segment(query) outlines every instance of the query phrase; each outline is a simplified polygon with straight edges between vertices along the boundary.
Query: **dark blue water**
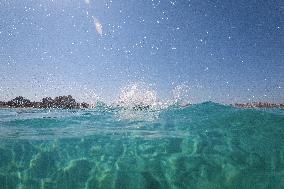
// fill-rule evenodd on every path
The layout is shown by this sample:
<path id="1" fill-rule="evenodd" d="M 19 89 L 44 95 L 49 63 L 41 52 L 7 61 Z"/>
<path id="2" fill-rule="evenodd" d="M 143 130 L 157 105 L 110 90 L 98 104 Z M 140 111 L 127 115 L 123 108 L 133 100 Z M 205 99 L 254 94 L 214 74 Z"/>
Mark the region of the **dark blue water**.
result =
<path id="1" fill-rule="evenodd" d="M 100 107 L 87 110 L 46 110 L 24 109 L 0 109 L 0 189 L 109 189 L 113 188 L 122 189 L 181 189 L 185 188 L 194 189 L 284 189 L 284 110 L 244 110 L 212 103 L 204 103 L 184 108 L 172 107 L 160 110 L 133 110 L 113 109 Z"/>

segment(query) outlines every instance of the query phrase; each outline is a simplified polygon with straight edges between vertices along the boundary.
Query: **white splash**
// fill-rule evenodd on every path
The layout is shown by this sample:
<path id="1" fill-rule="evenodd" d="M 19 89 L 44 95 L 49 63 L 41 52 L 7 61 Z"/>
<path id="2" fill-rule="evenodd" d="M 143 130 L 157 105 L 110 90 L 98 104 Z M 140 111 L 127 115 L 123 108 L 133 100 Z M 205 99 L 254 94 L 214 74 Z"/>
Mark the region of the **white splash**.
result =
<path id="1" fill-rule="evenodd" d="M 118 101 L 116 104 L 120 106 L 127 107 L 131 107 L 133 108 L 138 107 L 142 108 L 149 107 L 153 107 L 157 105 L 158 104 L 157 99 L 157 95 L 155 91 L 150 89 L 149 88 L 137 83 L 124 87 L 125 88 L 121 89 L 121 93 L 119 96 Z"/>
<path id="2" fill-rule="evenodd" d="M 91 2 L 91 0 L 85 0 L 86 5 L 87 4 L 90 4 Z"/>
<path id="3" fill-rule="evenodd" d="M 190 87 L 189 86 L 185 84 L 180 84 L 182 85 L 178 85 L 173 89 L 172 94 L 173 92 L 173 101 L 174 101 L 173 103 L 180 106 L 188 106 L 186 105 L 190 104 L 189 99 L 190 96 L 189 95 Z"/>
<path id="4" fill-rule="evenodd" d="M 95 26 L 97 32 L 101 37 L 103 34 L 103 32 L 102 25 L 98 19 L 96 17 L 92 16 Z"/>

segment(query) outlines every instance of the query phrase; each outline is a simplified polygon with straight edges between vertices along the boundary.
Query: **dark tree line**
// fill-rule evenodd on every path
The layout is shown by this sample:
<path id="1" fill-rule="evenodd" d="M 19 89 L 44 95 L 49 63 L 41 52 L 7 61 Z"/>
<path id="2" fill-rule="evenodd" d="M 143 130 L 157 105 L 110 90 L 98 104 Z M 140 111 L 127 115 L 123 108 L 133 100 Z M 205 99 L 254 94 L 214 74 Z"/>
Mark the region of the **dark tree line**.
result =
<path id="1" fill-rule="evenodd" d="M 284 103 L 276 103 L 260 102 L 252 102 L 250 103 L 242 103 L 244 104 L 238 103 L 234 104 L 235 107 L 244 108 L 284 108 Z"/>
<path id="2" fill-rule="evenodd" d="M 21 96 L 19 96 L 11 100 L 6 102 L 1 102 L 0 100 L 0 107 L 20 108 L 62 108 L 66 109 L 83 108 L 88 108 L 89 106 L 90 105 L 84 102 L 82 103 L 75 102 L 77 101 L 70 95 L 66 96 L 60 96 L 56 97 L 53 99 L 50 97 L 46 97 L 41 100 L 43 101 L 38 102 L 34 102 Z"/>

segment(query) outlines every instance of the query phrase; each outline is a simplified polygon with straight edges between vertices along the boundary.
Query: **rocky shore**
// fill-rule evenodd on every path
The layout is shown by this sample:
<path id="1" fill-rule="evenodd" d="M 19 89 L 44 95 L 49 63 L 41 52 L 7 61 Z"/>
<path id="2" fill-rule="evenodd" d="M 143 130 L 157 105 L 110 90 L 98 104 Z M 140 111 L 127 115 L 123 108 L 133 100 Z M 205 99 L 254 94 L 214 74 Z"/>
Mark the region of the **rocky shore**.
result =
<path id="1" fill-rule="evenodd" d="M 66 96 L 60 96 L 56 97 L 53 99 L 50 97 L 46 97 L 41 100 L 43 101 L 37 102 L 31 101 L 21 96 L 19 96 L 7 102 L 4 102 L 0 101 L 0 108 L 54 108 L 73 109 L 88 108 L 91 106 L 90 105 L 84 102 L 83 103 L 79 103 L 70 95 Z"/>
<path id="2" fill-rule="evenodd" d="M 233 105 L 234 107 L 243 108 L 284 108 L 284 103 L 276 103 L 260 102 L 252 102 L 250 103 L 236 103 Z"/>

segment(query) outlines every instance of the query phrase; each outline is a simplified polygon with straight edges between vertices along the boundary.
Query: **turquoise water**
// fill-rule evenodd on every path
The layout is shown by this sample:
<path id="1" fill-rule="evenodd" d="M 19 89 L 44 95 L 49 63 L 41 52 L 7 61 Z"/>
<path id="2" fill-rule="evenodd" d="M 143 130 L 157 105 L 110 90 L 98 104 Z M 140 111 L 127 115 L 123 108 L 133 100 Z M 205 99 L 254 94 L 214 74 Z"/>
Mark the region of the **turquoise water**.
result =
<path id="1" fill-rule="evenodd" d="M 122 189 L 181 189 L 185 188 L 196 189 L 284 189 L 284 110 L 244 110 L 212 103 L 204 103 L 184 108 L 172 107 L 161 110 L 135 110 L 111 109 L 100 107 L 88 110 L 46 110 L 24 109 L 0 109 L 0 189 L 6 189 L 109 189 L 113 188 Z"/>

